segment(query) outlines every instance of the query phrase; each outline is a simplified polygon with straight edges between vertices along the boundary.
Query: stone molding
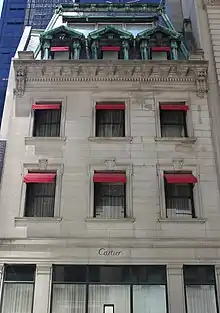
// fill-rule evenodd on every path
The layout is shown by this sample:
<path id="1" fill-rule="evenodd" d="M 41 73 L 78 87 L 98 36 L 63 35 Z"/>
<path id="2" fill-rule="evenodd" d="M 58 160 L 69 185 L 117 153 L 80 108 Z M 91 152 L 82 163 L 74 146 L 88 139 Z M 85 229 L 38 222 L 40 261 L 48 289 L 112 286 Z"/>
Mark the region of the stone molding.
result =
<path id="1" fill-rule="evenodd" d="M 220 0 L 202 0 L 204 1 L 204 5 L 209 6 L 220 6 Z"/>
<path id="2" fill-rule="evenodd" d="M 146 61 L 138 60 L 131 61 L 119 60 L 114 61 L 96 60 L 63 60 L 59 61 L 49 60 L 23 60 L 15 59 L 14 63 L 16 87 L 14 91 L 19 98 L 24 95 L 26 84 L 47 83 L 58 82 L 62 83 L 77 82 L 139 82 L 152 85 L 153 83 L 162 84 L 171 83 L 176 85 L 187 84 L 191 87 L 194 83 L 196 92 L 199 97 L 204 97 L 207 92 L 207 82 L 208 62 L 203 60 L 171 61 L 155 61 L 151 60 Z"/>

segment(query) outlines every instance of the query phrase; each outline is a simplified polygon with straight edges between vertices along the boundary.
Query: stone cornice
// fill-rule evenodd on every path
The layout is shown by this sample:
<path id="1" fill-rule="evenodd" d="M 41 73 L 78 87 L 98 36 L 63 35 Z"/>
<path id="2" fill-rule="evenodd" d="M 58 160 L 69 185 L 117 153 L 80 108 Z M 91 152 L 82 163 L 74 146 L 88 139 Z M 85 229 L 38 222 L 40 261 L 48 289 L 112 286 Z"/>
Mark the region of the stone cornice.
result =
<path id="1" fill-rule="evenodd" d="M 209 6 L 220 6 L 220 0 L 203 0 L 204 5 Z"/>
<path id="2" fill-rule="evenodd" d="M 26 84 L 40 82 L 44 83 L 59 82 L 63 83 L 76 82 L 140 82 L 148 84 L 160 83 L 164 85 L 172 83 L 172 85 L 188 84 L 190 86 L 194 85 L 198 96 L 203 97 L 207 91 L 207 78 L 208 62 L 203 60 L 171 61 L 146 61 L 136 60 L 132 61 L 118 60 L 114 61 L 96 60 L 44 60 L 22 59 L 16 59 L 13 61 L 14 65 L 16 83 L 15 94 L 20 97 L 24 94 Z"/>

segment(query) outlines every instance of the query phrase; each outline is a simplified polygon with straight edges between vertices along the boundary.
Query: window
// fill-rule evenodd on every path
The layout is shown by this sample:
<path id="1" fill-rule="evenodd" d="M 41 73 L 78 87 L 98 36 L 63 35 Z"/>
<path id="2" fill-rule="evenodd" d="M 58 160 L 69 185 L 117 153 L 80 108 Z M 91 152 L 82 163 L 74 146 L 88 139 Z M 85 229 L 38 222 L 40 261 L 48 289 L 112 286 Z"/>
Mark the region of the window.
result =
<path id="1" fill-rule="evenodd" d="M 96 265 L 57 265 L 53 267 L 52 294 L 52 308 L 51 313 L 67 311 L 73 311 L 79 313 L 109 313 L 113 307 L 115 312 L 126 313 L 143 311 L 144 312 L 167 313 L 166 292 L 166 266 L 148 266 L 108 265 L 104 265 L 100 266 Z M 107 312 L 104 310 L 107 306 Z"/>
<path id="2" fill-rule="evenodd" d="M 120 46 L 103 46 L 101 49 L 102 52 L 101 57 L 102 59 L 107 60 L 115 60 L 120 59 Z"/>
<path id="3" fill-rule="evenodd" d="M 35 104 L 31 106 L 34 111 L 34 119 L 33 136 L 36 137 L 59 137 L 60 135 L 60 131 L 61 109 L 61 105 L 59 104 Z"/>
<path id="4" fill-rule="evenodd" d="M 93 177 L 94 183 L 94 217 L 99 218 L 121 218 L 126 217 L 126 176 L 124 172 L 114 172 L 108 171 L 110 172 L 95 172 Z"/>
<path id="5" fill-rule="evenodd" d="M 58 59 L 60 60 L 71 59 L 71 52 L 69 48 L 69 46 L 54 46 L 50 48 L 51 55 L 51 59 Z"/>
<path id="6" fill-rule="evenodd" d="M 171 58 L 171 51 L 170 47 L 165 47 L 161 46 L 163 47 L 152 47 L 151 50 L 151 59 L 154 60 L 170 60 Z"/>
<path id="7" fill-rule="evenodd" d="M 6 265 L 5 268 L 4 278 L 3 293 L 2 301 L 1 306 L 1 313 L 32 313 L 33 297 L 34 289 L 35 269 L 35 265 Z"/>
<path id="8" fill-rule="evenodd" d="M 194 184 L 197 183 L 197 178 L 189 172 L 177 172 L 173 173 L 164 173 L 165 181 L 165 190 L 166 212 L 166 217 L 169 218 L 176 219 L 180 218 L 187 217 L 195 218 L 194 200 L 193 196 L 193 192 Z"/>
<path id="9" fill-rule="evenodd" d="M 125 135 L 125 104 L 123 103 L 98 103 L 100 104 L 96 104 L 96 137 L 124 137 Z"/>
<path id="10" fill-rule="evenodd" d="M 216 313 L 218 312 L 217 305 L 216 290 L 215 275 L 214 266 L 196 266 L 190 265 L 192 266 L 184 266 L 183 271 L 184 269 L 184 280 L 186 303 L 186 313 L 193 313 L 197 312 L 204 313 L 210 313 L 208 312 Z"/>
<path id="11" fill-rule="evenodd" d="M 188 109 L 188 106 L 182 103 L 178 104 L 160 104 L 160 116 L 161 132 L 161 136 L 164 137 L 187 137 L 186 117 L 186 113 Z"/>
<path id="12" fill-rule="evenodd" d="M 56 186 L 56 173 L 46 172 L 42 173 L 37 173 L 30 172 L 24 177 L 24 181 L 27 186 L 26 190 L 25 213 L 25 217 L 53 217 L 54 215 L 55 194 Z"/>

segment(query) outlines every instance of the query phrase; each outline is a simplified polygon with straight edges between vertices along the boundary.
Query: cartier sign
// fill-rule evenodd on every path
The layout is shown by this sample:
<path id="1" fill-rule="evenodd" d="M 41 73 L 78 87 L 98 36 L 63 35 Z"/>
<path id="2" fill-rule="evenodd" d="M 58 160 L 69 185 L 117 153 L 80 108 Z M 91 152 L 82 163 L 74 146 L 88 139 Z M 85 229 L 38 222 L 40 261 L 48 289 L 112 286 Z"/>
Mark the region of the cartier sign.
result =
<path id="1" fill-rule="evenodd" d="M 122 255 L 123 252 L 119 250 L 106 248 L 100 248 L 98 251 L 98 255 L 103 256 L 118 256 Z"/>

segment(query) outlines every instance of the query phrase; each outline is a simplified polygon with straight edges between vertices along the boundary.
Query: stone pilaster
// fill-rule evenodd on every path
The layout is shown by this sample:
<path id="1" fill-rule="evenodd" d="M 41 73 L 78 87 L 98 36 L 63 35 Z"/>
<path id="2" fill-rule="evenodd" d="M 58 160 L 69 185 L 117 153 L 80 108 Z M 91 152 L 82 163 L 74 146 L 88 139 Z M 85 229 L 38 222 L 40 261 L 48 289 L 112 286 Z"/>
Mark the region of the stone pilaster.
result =
<path id="1" fill-rule="evenodd" d="M 50 264 L 37 264 L 36 271 L 35 287 L 34 294 L 34 298 L 33 313 L 48 313 L 50 300 L 51 282 L 51 277 L 52 265 Z"/>
<path id="2" fill-rule="evenodd" d="M 184 291 L 183 272 L 182 265 L 176 264 L 172 265 L 168 265 L 167 268 L 168 288 L 168 292 L 169 312 L 172 313 L 185 313 L 185 300 Z"/>

